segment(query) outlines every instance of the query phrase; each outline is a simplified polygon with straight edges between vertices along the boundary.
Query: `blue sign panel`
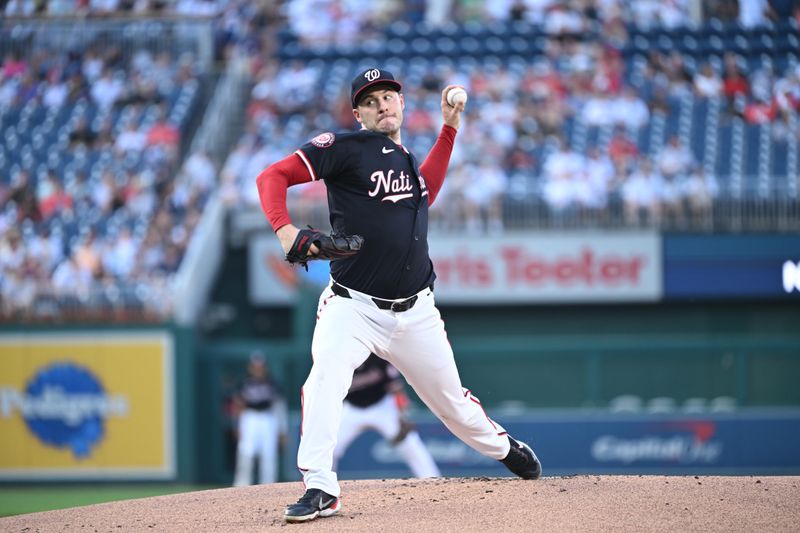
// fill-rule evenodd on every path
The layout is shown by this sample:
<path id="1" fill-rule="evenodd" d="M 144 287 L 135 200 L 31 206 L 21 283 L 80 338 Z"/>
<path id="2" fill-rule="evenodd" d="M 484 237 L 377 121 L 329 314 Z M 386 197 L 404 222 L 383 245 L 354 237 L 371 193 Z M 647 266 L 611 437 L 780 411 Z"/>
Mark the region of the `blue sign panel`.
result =
<path id="1" fill-rule="evenodd" d="M 664 237 L 664 298 L 705 297 L 715 298 L 738 297 L 789 297 L 800 298 L 800 235 L 669 235 Z"/>
<path id="2" fill-rule="evenodd" d="M 510 418 L 502 417 L 504 425 L 511 435 L 530 443 L 542 461 L 545 475 L 598 474 L 754 474 L 800 474 L 800 410 L 771 409 L 724 414 L 680 415 L 574 414 L 569 412 L 531 415 Z M 418 431 L 444 476 L 513 476 L 500 462 L 481 456 L 455 437 L 437 420 L 418 421 Z M 353 443 L 340 463 L 338 475 L 342 479 L 411 477 L 411 472 L 397 452 L 376 433 L 368 432 Z"/>

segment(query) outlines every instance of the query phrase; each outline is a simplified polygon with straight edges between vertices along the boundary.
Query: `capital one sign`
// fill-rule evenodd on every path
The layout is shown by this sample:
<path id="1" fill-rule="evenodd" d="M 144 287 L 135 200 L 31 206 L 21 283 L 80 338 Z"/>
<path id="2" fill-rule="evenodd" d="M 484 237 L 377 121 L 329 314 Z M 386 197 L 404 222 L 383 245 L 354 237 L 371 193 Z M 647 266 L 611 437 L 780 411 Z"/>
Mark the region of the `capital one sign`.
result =
<path id="1" fill-rule="evenodd" d="M 498 238 L 465 238 L 461 236 L 432 236 L 430 250 L 437 275 L 436 300 L 443 303 L 490 303 L 625 301 L 655 301 L 661 297 L 663 285 L 661 239 L 657 233 L 642 232 L 628 233 L 534 233 L 506 234 Z"/>

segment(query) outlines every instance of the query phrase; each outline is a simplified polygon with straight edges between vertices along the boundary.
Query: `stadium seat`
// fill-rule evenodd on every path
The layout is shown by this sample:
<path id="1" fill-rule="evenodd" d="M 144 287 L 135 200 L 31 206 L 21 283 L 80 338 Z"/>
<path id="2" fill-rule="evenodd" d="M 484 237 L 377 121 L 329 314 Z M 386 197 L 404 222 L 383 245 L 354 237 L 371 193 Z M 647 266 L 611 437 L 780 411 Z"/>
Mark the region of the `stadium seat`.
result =
<path id="1" fill-rule="evenodd" d="M 410 25 L 406 21 L 398 20 L 394 21 L 388 25 L 386 33 L 388 37 L 404 37 L 408 36 L 411 31 Z"/>
<path id="2" fill-rule="evenodd" d="M 476 55 L 483 53 L 483 48 L 481 42 L 476 37 L 470 36 L 466 36 L 460 40 L 459 45 L 460 48 L 465 54 Z"/>
<path id="3" fill-rule="evenodd" d="M 505 54 L 507 49 L 507 45 L 506 41 L 496 36 L 490 36 L 484 41 L 484 45 L 488 53 L 498 55 Z"/>

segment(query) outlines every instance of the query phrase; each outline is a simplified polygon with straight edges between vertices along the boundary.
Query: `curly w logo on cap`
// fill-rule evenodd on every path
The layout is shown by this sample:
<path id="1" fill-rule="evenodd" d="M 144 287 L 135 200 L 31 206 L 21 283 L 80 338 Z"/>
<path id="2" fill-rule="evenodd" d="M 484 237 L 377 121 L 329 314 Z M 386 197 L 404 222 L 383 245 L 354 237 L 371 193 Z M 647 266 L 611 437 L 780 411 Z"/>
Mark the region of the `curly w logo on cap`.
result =
<path id="1" fill-rule="evenodd" d="M 360 99 L 367 91 L 367 90 L 380 85 L 385 85 L 396 91 L 400 92 L 402 88 L 401 83 L 397 81 L 391 72 L 374 68 L 370 68 L 359 73 L 353 80 L 351 86 L 351 99 L 353 108 L 357 107 Z"/>

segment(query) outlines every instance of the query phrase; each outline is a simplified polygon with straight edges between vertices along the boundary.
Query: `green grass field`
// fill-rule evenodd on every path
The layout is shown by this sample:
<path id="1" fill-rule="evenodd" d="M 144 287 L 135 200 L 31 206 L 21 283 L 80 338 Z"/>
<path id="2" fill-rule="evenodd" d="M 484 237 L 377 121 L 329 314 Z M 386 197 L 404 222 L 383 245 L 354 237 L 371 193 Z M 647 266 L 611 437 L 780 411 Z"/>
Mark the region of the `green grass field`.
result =
<path id="1" fill-rule="evenodd" d="M 220 487 L 212 486 L 182 485 L 34 485 L 10 486 L 0 486 L 0 517 L 81 506 L 112 501 L 140 498 L 210 489 Z"/>

